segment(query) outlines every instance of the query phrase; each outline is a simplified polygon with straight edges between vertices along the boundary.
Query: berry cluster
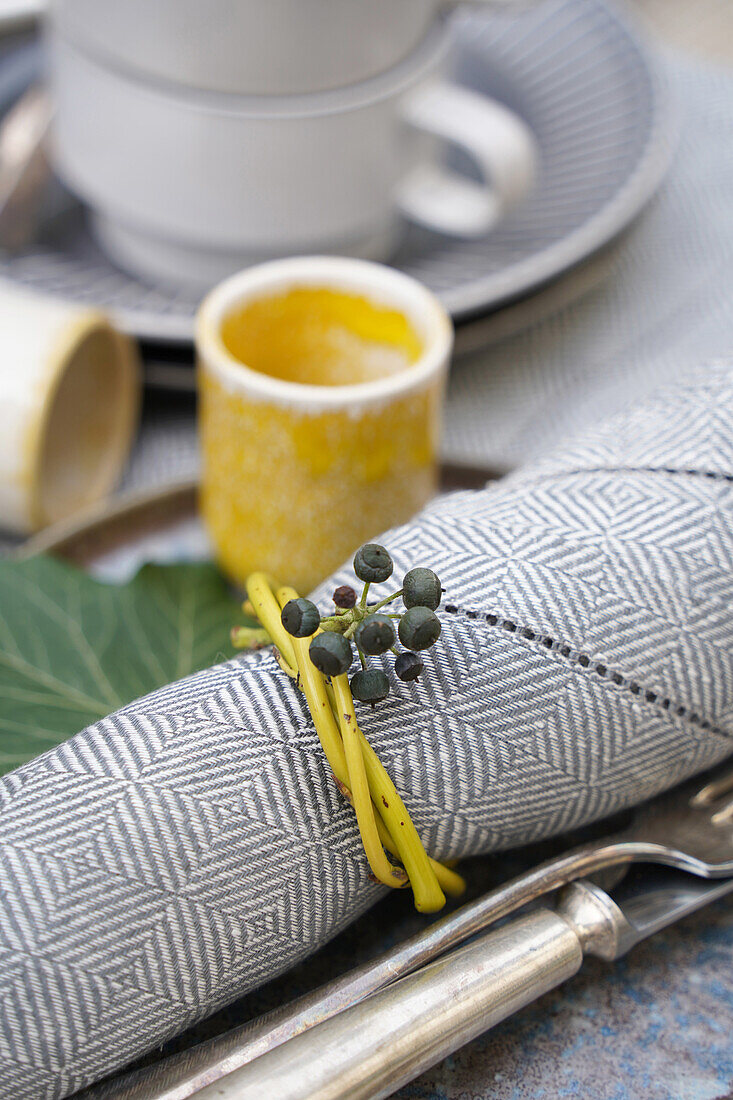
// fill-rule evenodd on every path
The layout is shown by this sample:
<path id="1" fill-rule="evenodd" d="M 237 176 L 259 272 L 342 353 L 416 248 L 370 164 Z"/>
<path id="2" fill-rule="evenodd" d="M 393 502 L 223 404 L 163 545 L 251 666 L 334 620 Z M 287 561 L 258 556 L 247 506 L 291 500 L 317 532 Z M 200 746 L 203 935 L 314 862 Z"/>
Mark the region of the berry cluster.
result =
<path id="1" fill-rule="evenodd" d="M 347 673 L 353 661 L 352 641 L 363 667 L 350 678 L 352 696 L 361 702 L 374 704 L 384 699 L 390 691 L 390 681 L 383 670 L 368 668 L 367 657 L 381 655 L 391 650 L 395 655 L 394 669 L 398 678 L 405 682 L 415 681 L 425 668 L 417 652 L 431 647 L 438 639 L 441 629 L 440 622 L 435 613 L 443 596 L 440 580 L 431 569 L 415 568 L 405 574 L 401 590 L 373 604 L 366 603 L 370 584 L 384 582 L 393 574 L 394 564 L 388 551 L 380 544 L 370 543 L 360 547 L 355 556 L 353 566 L 357 578 L 363 582 L 361 596 L 349 584 L 338 587 L 333 594 L 335 613 L 322 619 L 316 605 L 304 598 L 291 599 L 282 609 L 281 622 L 286 631 L 294 638 L 313 637 L 309 647 L 310 660 L 317 669 L 330 678 Z M 401 596 L 405 609 L 403 613 L 381 610 Z M 396 647 L 397 637 L 405 649 L 399 653 Z"/>
<path id="2" fill-rule="evenodd" d="M 354 564 L 356 574 L 364 583 L 360 599 L 349 584 L 334 591 L 334 613 L 321 619 L 317 608 L 290 586 L 282 586 L 271 576 L 260 571 L 247 577 L 244 611 L 256 624 L 233 628 L 232 641 L 236 648 L 255 649 L 272 645 L 281 669 L 304 695 L 324 754 L 340 791 L 353 807 L 364 850 L 373 878 L 392 889 L 410 885 L 419 912 L 437 912 L 445 903 L 446 894 L 458 897 L 466 887 L 462 878 L 452 868 L 430 857 L 390 776 L 360 728 L 354 706 L 354 696 L 372 703 L 383 697 L 390 686 L 384 674 L 367 668 L 366 656 L 394 649 L 396 674 L 403 680 L 415 680 L 423 668 L 416 651 L 434 644 L 441 630 L 434 612 L 443 594 L 437 577 L 430 569 L 412 569 L 406 576 L 401 590 L 370 606 L 367 595 L 371 584 L 387 580 L 395 568 L 385 548 L 371 543 L 357 553 Z M 363 667 L 348 683 L 347 674 L 353 657 L 352 644 L 356 645 Z M 405 609 L 401 615 L 388 608 L 401 595 Z M 406 652 L 396 652 L 395 621 L 401 642 L 411 648 Z"/>

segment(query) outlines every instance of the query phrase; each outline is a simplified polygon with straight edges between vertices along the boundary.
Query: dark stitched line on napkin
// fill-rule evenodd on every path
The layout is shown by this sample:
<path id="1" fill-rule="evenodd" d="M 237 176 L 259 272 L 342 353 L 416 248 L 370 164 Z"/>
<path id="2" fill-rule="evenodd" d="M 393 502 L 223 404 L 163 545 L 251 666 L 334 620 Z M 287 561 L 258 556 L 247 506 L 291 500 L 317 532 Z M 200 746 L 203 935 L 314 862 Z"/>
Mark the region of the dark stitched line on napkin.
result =
<path id="1" fill-rule="evenodd" d="M 650 473 L 661 473 L 673 475 L 681 475 L 729 482 L 733 482 L 733 474 L 724 473 L 710 470 L 702 470 L 691 468 L 678 468 L 664 466 L 660 467 L 641 467 L 637 468 L 631 467 L 628 468 L 629 472 Z"/>
<path id="2" fill-rule="evenodd" d="M 554 478 L 577 474 L 612 473 L 679 475 L 728 482 L 733 482 L 733 473 L 725 473 L 716 471 L 691 468 L 677 468 L 669 466 L 612 466 L 608 467 L 599 466 L 595 467 L 586 467 L 555 471 L 547 476 Z"/>
<path id="3" fill-rule="evenodd" d="M 490 626 L 499 628 L 534 642 L 539 642 L 547 650 L 557 653 L 568 661 L 592 672 L 669 713 L 685 720 L 703 730 L 728 738 L 732 736 L 730 732 L 718 727 L 683 705 L 675 704 L 671 699 L 645 687 L 637 681 L 607 667 L 604 663 L 592 661 L 590 657 L 571 646 L 552 637 L 492 613 L 462 608 L 452 604 L 446 604 L 443 609 L 447 614 L 462 615 L 470 619 L 482 619 Z"/>

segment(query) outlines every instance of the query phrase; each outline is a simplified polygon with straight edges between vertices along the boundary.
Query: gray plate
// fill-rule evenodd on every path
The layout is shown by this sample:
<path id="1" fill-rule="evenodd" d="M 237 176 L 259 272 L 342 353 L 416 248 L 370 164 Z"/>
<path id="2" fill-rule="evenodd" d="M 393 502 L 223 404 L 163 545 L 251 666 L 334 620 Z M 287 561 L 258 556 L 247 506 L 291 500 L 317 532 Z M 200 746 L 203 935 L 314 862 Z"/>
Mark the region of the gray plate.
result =
<path id="1" fill-rule="evenodd" d="M 614 10 L 600 0 L 543 0 L 462 15 L 456 22 L 455 75 L 461 82 L 504 101 L 526 119 L 539 140 L 542 160 L 539 182 L 531 199 L 486 238 L 463 242 L 413 227 L 408 227 L 394 265 L 417 277 L 438 293 L 457 321 L 493 309 L 538 288 L 591 255 L 627 226 L 654 192 L 666 168 L 672 144 L 666 103 L 650 60 L 635 34 Z M 144 339 L 190 341 L 196 299 L 160 286 L 149 286 L 119 271 L 101 253 L 89 235 L 83 210 L 67 197 L 41 227 L 36 243 L 22 254 L 0 261 L 0 276 L 59 296 L 107 308 L 124 329 Z"/>

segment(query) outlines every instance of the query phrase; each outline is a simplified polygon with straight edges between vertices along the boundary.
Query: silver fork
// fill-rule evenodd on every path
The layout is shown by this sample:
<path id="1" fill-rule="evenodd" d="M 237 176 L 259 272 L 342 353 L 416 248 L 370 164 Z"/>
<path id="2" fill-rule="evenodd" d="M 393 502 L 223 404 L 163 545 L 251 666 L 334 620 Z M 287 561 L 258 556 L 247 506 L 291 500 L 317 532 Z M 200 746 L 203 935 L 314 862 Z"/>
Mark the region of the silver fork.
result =
<path id="1" fill-rule="evenodd" d="M 635 861 L 662 864 L 705 878 L 733 877 L 733 769 L 712 778 L 701 787 L 698 778 L 640 807 L 628 829 L 573 849 L 542 864 L 442 918 L 373 960 L 269 1014 L 120 1080 L 84 1092 L 87 1100 L 111 1097 L 122 1100 L 184 1100 L 293 1037 L 351 1007 L 451 949 L 498 920 L 534 900 L 569 883 L 611 868 L 623 869 Z"/>

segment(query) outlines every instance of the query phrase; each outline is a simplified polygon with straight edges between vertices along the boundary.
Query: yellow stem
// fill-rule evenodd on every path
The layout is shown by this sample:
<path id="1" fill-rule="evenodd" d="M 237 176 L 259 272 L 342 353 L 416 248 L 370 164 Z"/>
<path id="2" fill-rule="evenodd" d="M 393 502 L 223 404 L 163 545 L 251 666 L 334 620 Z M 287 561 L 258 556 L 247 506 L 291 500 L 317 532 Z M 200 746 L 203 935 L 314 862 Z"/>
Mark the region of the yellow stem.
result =
<path id="1" fill-rule="evenodd" d="M 328 762 L 337 778 L 350 789 L 362 841 L 369 865 L 376 878 L 386 885 L 394 887 L 405 884 L 407 876 L 402 868 L 396 867 L 387 859 L 381 843 L 372 804 L 361 750 L 356 733 L 352 734 L 348 727 L 356 725 L 356 720 L 340 722 L 341 738 L 335 723 L 322 676 L 312 663 L 308 652 L 310 639 L 292 639 L 294 655 L 309 708 Z M 279 588 L 277 597 L 281 606 L 298 595 L 291 588 Z M 347 695 L 350 700 L 347 676 L 337 678 L 345 682 Z M 340 755 L 345 768 L 341 767 Z"/>
<path id="2" fill-rule="evenodd" d="M 406 809 L 381 761 L 369 744 L 364 734 L 359 727 L 360 738 L 367 763 L 367 775 L 373 802 L 379 813 L 378 826 L 382 842 L 389 852 L 404 862 L 401 851 L 390 831 L 389 824 L 395 821 L 409 821 L 408 836 L 404 836 L 405 831 L 399 823 L 394 826 L 403 836 L 403 849 L 406 840 L 415 842 L 409 835 L 409 829 L 413 832 L 420 850 L 424 853 L 424 848 Z M 465 891 L 466 885 L 464 879 L 450 868 L 427 855 L 428 863 L 444 893 L 452 897 L 460 897 Z M 335 714 L 337 704 L 332 688 L 327 686 L 326 690 Z M 438 898 L 435 894 L 433 899 L 437 905 Z M 398 814 L 401 806 L 402 814 Z"/>
<path id="3" fill-rule="evenodd" d="M 267 631 L 295 676 L 296 663 L 293 645 L 293 640 L 282 625 L 281 618 L 281 608 L 274 596 L 270 578 L 262 573 L 255 573 L 248 577 L 246 583 L 247 594 L 258 618 L 262 625 Z"/>
<path id="4" fill-rule="evenodd" d="M 465 891 L 466 883 L 462 876 L 428 855 L 428 860 L 439 884 L 445 894 L 451 897 L 461 897 Z M 383 846 L 394 856 L 399 859 L 400 853 L 384 820 L 380 815 L 377 819 L 377 826 Z M 405 884 L 410 884 L 408 879 Z"/>
<path id="5" fill-rule="evenodd" d="M 311 663 L 312 673 L 305 664 L 301 682 L 327 761 L 345 798 L 353 805 L 353 797 L 349 785 L 349 778 L 343 744 L 340 733 L 336 724 L 335 713 L 331 704 L 332 689 L 325 684 L 322 676 Z M 376 823 L 382 844 L 392 855 L 397 856 L 397 849 L 388 830 L 381 817 L 376 817 Z M 329 708 L 332 721 L 324 720 L 325 706 Z M 296 655 L 300 664 L 299 640 L 295 640 Z M 404 872 L 404 885 L 408 884 L 407 876 Z M 318 714 L 318 721 L 314 715 L 314 708 Z M 316 703 L 315 709 L 312 702 Z"/>
<path id="6" fill-rule="evenodd" d="M 431 867 L 435 874 L 439 884 L 444 893 L 451 898 L 457 898 L 462 897 L 466 889 L 466 881 L 462 876 L 445 864 L 433 859 L 429 857 Z"/>
<path id="7" fill-rule="evenodd" d="M 356 740 L 362 760 L 361 766 L 355 761 L 357 775 L 366 776 L 370 797 L 378 813 L 361 798 L 358 807 L 351 788 L 353 784 L 342 737 L 344 724 L 339 715 L 350 711 L 337 704 L 334 692 L 311 662 L 308 651 L 310 639 L 294 639 L 285 631 L 280 618 L 281 606 L 298 595 L 293 589 L 280 588 L 274 597 L 275 582 L 265 574 L 255 574 L 247 580 L 247 592 L 252 608 L 280 651 L 281 664 L 291 677 L 300 679 L 323 750 L 332 772 L 354 806 L 368 860 L 375 875 L 385 884 L 393 887 L 406 884 L 407 875 L 403 869 L 394 867 L 381 852 L 381 844 L 408 866 L 408 861 L 417 875 L 418 889 L 415 898 L 417 908 L 422 911 L 433 911 L 444 903 L 437 881 L 450 896 L 458 896 L 466 888 L 462 877 L 426 855 L 415 829 L 388 775 L 358 727 L 347 679 L 343 677 L 352 720 L 348 724 L 358 731 L 356 738 L 350 737 L 351 748 Z M 390 822 L 398 830 L 399 844 L 390 831 Z M 412 852 L 416 840 L 419 852 Z M 367 836 L 362 827 L 366 819 Z M 374 843 L 374 828 L 379 844 Z M 354 732 L 349 728 L 347 738 Z"/>
<path id="8" fill-rule="evenodd" d="M 343 745 L 333 714 L 327 688 L 321 675 L 307 658 L 308 639 L 294 641 L 301 682 L 326 759 L 344 795 L 353 806 L 353 798 L 349 785 L 349 777 Z M 443 889 L 449 896 L 458 897 L 465 891 L 465 882 L 462 877 L 439 862 L 429 857 L 430 862 Z M 376 821 L 380 841 L 390 854 L 399 858 L 398 849 L 381 816 L 377 816 Z M 407 874 L 400 869 L 394 869 L 401 872 L 402 885 L 409 885 Z M 325 713 L 330 713 L 331 723 L 324 717 Z"/>
<path id="9" fill-rule="evenodd" d="M 359 733 L 347 676 L 345 674 L 332 679 L 338 710 L 337 714 L 348 772 L 349 780 L 348 784 L 352 794 L 354 807 L 367 857 L 374 873 L 381 881 L 385 881 L 383 868 L 395 869 L 384 853 L 380 839 L 366 771 L 364 758 L 359 740 Z M 381 865 L 382 874 L 378 869 Z"/>
<path id="10" fill-rule="evenodd" d="M 272 640 L 268 632 L 263 628 L 253 628 L 241 626 L 234 626 L 231 631 L 231 642 L 234 647 L 252 650 L 256 650 L 272 644 Z"/>
<path id="11" fill-rule="evenodd" d="M 436 912 L 444 906 L 445 898 L 435 873 L 415 827 L 389 775 L 363 733 L 358 728 L 358 734 L 370 787 L 380 787 L 381 806 L 377 803 L 379 810 L 397 846 L 400 859 L 408 874 L 415 898 L 416 909 L 421 912 Z"/>

